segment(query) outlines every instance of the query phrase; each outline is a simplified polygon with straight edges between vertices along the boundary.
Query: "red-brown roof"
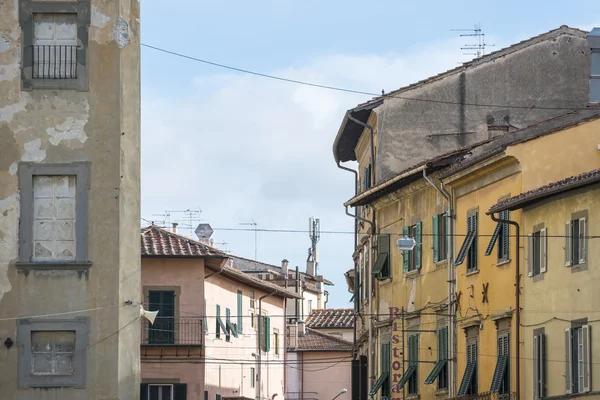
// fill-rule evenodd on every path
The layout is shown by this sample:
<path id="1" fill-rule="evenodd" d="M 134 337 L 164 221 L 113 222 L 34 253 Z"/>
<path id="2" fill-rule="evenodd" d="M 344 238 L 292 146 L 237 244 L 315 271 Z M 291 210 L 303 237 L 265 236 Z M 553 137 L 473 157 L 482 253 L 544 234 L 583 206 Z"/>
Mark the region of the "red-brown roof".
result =
<path id="1" fill-rule="evenodd" d="M 596 169 L 591 171 L 557 181 L 501 201 L 490 208 L 488 214 L 506 210 L 515 210 L 557 194 L 594 184 L 600 182 L 600 169 Z"/>
<path id="2" fill-rule="evenodd" d="M 307 317 L 305 322 L 307 327 L 314 329 L 332 329 L 337 328 L 348 329 L 352 329 L 354 325 L 354 310 L 350 308 L 336 308 L 332 309 L 314 309 L 308 317 Z"/>
<path id="3" fill-rule="evenodd" d="M 300 352 L 307 351 L 321 351 L 344 352 L 351 352 L 353 349 L 353 343 L 332 335 L 320 332 L 310 328 L 305 328 L 305 336 L 298 336 L 298 344 L 297 348 L 289 349 L 291 351 L 296 351 Z"/>
<path id="4" fill-rule="evenodd" d="M 169 257 L 207 257 L 228 258 L 226 254 L 218 249 L 204 243 L 170 231 L 156 226 L 150 226 L 141 230 L 141 256 Z"/>
<path id="5" fill-rule="evenodd" d="M 253 276 L 249 274 L 227 265 L 225 265 L 220 269 L 205 265 L 209 268 L 218 270 L 220 275 L 258 289 L 267 292 L 272 292 L 276 296 L 290 298 L 302 299 L 302 296 L 282 287 L 265 280 Z"/>

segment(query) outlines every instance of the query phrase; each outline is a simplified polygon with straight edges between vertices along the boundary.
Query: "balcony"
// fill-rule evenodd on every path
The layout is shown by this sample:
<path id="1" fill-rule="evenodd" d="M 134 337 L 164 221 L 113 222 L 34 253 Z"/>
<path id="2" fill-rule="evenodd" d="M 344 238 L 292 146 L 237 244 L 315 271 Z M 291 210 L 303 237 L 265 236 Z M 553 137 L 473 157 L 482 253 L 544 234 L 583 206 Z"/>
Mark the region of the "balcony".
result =
<path id="1" fill-rule="evenodd" d="M 161 359 L 180 359 L 201 358 L 204 333 L 203 318 L 199 317 L 157 317 L 152 325 L 145 319 L 141 319 L 141 354 L 142 360 Z"/>
<path id="2" fill-rule="evenodd" d="M 512 400 L 516 399 L 516 392 L 503 393 L 491 392 L 485 392 L 477 394 L 472 395 L 468 395 L 461 397 L 455 397 L 448 400 Z"/>

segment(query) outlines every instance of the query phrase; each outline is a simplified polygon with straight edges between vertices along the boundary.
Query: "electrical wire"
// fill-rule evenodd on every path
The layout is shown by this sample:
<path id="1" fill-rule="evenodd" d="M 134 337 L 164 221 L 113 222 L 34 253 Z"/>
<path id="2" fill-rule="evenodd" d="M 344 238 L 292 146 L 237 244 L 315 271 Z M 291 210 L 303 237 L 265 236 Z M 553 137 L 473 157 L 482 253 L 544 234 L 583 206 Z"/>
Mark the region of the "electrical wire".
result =
<path id="1" fill-rule="evenodd" d="M 391 98 L 423 103 L 449 105 L 459 105 L 465 107 L 478 107 L 499 108 L 522 109 L 529 110 L 533 109 L 546 110 L 582 110 L 587 107 L 548 107 L 525 105 L 509 105 L 478 103 L 473 103 L 419 98 L 390 94 L 384 94 L 340 87 L 293 79 L 254 71 L 211 61 L 180 53 L 144 43 L 141 43 L 141 46 L 160 52 L 182 58 L 201 63 L 225 69 L 270 79 L 301 85 L 324 89 L 341 92 L 371 96 L 378 98 Z"/>

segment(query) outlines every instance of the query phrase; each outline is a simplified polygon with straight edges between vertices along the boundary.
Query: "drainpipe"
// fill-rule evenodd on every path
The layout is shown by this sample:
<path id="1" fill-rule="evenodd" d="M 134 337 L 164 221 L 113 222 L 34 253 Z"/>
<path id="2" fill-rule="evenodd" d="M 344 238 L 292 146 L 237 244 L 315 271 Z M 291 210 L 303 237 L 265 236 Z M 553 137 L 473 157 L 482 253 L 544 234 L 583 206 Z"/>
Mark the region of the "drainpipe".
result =
<path id="1" fill-rule="evenodd" d="M 494 221 L 498 223 L 505 223 L 514 226 L 516 230 L 516 243 L 515 266 L 515 284 L 516 292 L 515 290 L 516 312 L 516 329 L 515 333 L 516 339 L 516 370 L 515 368 L 516 375 L 516 400 L 520 400 L 520 329 L 521 325 L 520 312 L 520 226 L 516 221 L 500 219 L 495 216 L 494 213 L 487 213 L 491 218 Z"/>
<path id="2" fill-rule="evenodd" d="M 449 380 L 448 397 L 454 397 L 455 387 L 455 383 L 454 376 L 456 368 L 456 362 L 454 348 L 455 326 L 454 308 L 453 299 L 455 290 L 454 269 L 452 263 L 452 245 L 453 235 L 447 235 L 448 239 L 447 244 L 447 260 L 448 264 L 447 268 L 448 290 L 447 299 L 448 321 L 448 341 L 450 345 L 448 348 L 448 358 L 449 362 L 448 369 Z M 443 182 L 441 188 L 436 185 L 427 175 L 425 168 L 423 174 L 424 179 L 444 197 L 447 203 L 446 220 L 446 225 L 447 229 L 451 226 L 452 204 L 452 200 L 451 196 L 443 187 Z"/>
<path id="3" fill-rule="evenodd" d="M 301 359 L 301 400 L 304 400 L 304 359 L 303 352 L 299 352 Z"/>
<path id="4" fill-rule="evenodd" d="M 266 294 L 262 296 L 258 299 L 259 305 L 259 312 L 258 335 L 258 360 L 257 373 L 258 389 L 257 400 L 262 400 L 261 393 L 262 379 L 261 381 L 262 357 L 261 339 L 262 323 L 262 300 L 275 294 L 279 292 L 277 291 Z M 268 388 L 267 391 L 268 394 Z"/>

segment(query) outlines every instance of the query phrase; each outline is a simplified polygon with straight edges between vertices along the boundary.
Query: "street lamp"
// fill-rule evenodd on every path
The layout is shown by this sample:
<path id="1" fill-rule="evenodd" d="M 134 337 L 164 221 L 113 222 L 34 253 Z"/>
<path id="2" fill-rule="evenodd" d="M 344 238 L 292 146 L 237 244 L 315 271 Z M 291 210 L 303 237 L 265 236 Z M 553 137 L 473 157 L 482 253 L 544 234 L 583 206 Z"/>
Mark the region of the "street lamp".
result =
<path id="1" fill-rule="evenodd" d="M 412 251 L 416 244 L 416 240 L 405 235 L 403 237 L 397 240 L 397 246 L 400 250 L 405 251 Z"/>
<path id="2" fill-rule="evenodd" d="M 334 400 L 341 395 L 346 393 L 347 391 L 347 389 L 346 388 L 342 388 L 339 392 L 332 400 Z"/>

